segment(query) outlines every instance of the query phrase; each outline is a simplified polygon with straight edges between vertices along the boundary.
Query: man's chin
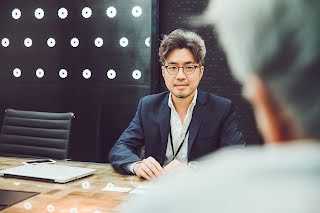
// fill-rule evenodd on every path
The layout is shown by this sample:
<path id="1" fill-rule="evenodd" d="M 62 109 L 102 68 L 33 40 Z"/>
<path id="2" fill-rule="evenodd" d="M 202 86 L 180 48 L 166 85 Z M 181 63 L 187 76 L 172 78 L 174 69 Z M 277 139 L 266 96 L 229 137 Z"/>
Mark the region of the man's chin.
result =
<path id="1" fill-rule="evenodd" d="M 173 94 L 174 96 L 181 99 L 189 97 L 191 94 Z"/>

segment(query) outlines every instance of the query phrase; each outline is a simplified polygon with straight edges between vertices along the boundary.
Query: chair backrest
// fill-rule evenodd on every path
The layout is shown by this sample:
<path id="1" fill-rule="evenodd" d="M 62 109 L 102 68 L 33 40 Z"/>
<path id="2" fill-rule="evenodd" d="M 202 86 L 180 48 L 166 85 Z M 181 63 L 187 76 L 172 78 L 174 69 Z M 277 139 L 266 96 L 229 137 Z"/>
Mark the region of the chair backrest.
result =
<path id="1" fill-rule="evenodd" d="M 33 111 L 27 111 L 8 109 L 5 112 L 3 123 L 0 136 L 0 154 L 7 156 L 42 158 L 65 159 L 69 157 L 69 142 L 71 125 L 74 114 L 70 112 L 66 113 L 37 112 Z"/>

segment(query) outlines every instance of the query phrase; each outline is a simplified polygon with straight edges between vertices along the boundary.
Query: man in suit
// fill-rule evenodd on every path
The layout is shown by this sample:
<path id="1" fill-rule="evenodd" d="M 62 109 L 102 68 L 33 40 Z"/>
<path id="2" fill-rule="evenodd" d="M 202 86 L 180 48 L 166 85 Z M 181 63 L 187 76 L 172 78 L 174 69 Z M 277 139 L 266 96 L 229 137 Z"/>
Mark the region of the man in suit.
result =
<path id="1" fill-rule="evenodd" d="M 223 147 L 233 145 L 244 145 L 241 132 L 237 126 L 235 112 L 231 101 L 197 89 L 204 72 L 204 61 L 206 50 L 204 42 L 200 36 L 193 32 L 178 29 L 165 36 L 161 43 L 159 50 L 159 56 L 162 67 L 162 75 L 169 92 L 146 96 L 140 100 L 136 113 L 128 128 L 124 131 L 111 150 L 109 154 L 109 159 L 112 166 L 118 171 L 125 174 L 135 174 L 140 177 L 151 179 L 180 168 L 184 168 L 189 163 L 204 155 Z M 138 151 L 144 146 L 146 159 L 139 158 Z"/>
<path id="2" fill-rule="evenodd" d="M 209 157 L 195 175 L 190 174 L 180 177 L 172 177 L 160 187 L 143 197 L 128 204 L 123 212 L 130 213 L 150 212 L 157 213 L 171 213 L 175 212 L 192 213 L 196 212 L 239 213 L 318 213 L 320 198 L 320 83 L 320 0 L 215 0 L 210 3 L 205 17 L 214 24 L 234 75 L 242 84 L 245 97 L 250 101 L 254 109 L 257 122 L 266 144 L 258 147 L 249 147 L 243 150 L 225 150 L 216 153 Z"/>

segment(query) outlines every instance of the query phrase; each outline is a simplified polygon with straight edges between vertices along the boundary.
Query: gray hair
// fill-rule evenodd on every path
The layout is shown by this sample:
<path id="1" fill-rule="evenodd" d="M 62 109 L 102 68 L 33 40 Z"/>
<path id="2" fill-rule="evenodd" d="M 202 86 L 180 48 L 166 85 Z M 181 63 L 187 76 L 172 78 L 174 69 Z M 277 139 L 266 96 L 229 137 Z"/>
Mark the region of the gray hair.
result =
<path id="1" fill-rule="evenodd" d="M 159 48 L 159 60 L 162 65 L 166 64 L 165 63 L 166 58 L 169 52 L 175 49 L 179 49 L 186 48 L 190 50 L 195 58 L 196 62 L 202 65 L 204 64 L 204 60 L 206 53 L 206 49 L 205 44 L 202 38 L 197 34 L 193 32 L 184 30 L 182 29 L 178 29 L 173 31 L 169 34 L 164 36 Z"/>
<path id="2" fill-rule="evenodd" d="M 250 74 L 258 75 L 266 84 L 270 90 L 280 103 L 288 112 L 308 137 L 316 138 L 320 139 L 320 132 L 318 129 L 320 125 L 320 53 L 320 0 L 215 0 L 210 3 L 204 17 L 208 21 L 215 24 L 222 45 L 226 52 L 233 73 L 238 80 L 244 82 Z"/>

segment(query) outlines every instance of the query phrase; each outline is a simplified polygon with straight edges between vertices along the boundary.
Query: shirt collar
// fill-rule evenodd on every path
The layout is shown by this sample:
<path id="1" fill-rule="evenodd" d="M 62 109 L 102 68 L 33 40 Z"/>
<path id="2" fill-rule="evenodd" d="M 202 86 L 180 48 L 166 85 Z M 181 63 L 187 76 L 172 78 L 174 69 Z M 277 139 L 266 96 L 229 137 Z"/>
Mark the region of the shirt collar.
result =
<path id="1" fill-rule="evenodd" d="M 197 90 L 196 88 L 194 96 L 191 103 L 190 104 L 188 108 L 188 110 L 192 109 L 196 104 L 198 91 Z M 172 101 L 172 93 L 170 92 L 168 101 L 168 105 L 171 109 L 175 109 L 175 108 Z"/>

